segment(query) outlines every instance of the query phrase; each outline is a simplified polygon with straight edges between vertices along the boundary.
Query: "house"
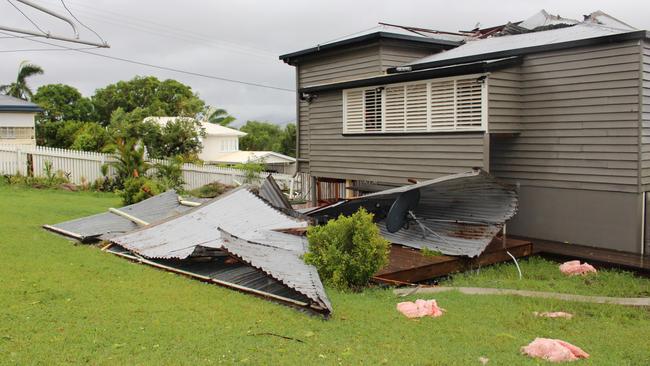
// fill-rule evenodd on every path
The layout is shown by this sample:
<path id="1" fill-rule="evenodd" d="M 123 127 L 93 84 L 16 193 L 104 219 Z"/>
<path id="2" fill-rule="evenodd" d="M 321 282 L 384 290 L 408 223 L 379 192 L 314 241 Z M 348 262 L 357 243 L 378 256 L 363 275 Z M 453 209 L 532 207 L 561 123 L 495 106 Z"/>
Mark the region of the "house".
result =
<path id="1" fill-rule="evenodd" d="M 381 185 L 407 184 L 407 179 L 426 180 L 478 167 L 519 188 L 520 212 L 508 223 L 507 233 L 550 242 L 576 244 L 642 254 L 650 254 L 647 192 L 650 186 L 650 36 L 598 10 L 580 21 L 553 16 L 543 11 L 524 21 L 464 32 L 447 32 L 382 24 L 381 28 L 281 56 L 282 61 L 297 68 L 298 171 L 311 174 L 317 187 L 338 183 L 337 196 L 350 187 L 369 191 Z"/>
<path id="2" fill-rule="evenodd" d="M 265 164 L 267 170 L 274 172 L 292 174 L 295 172 L 295 158 L 271 151 L 243 151 L 239 150 L 239 138 L 247 134 L 238 130 L 207 122 L 201 121 L 200 126 L 206 134 L 201 138 L 203 147 L 198 156 L 200 159 L 208 163 L 234 165 L 252 162 Z M 147 117 L 144 121 L 152 121 L 162 126 L 166 125 L 170 121 L 178 119 L 184 119 L 192 121 L 197 121 L 189 117 Z"/>
<path id="3" fill-rule="evenodd" d="M 36 145 L 35 134 L 35 115 L 43 110 L 38 105 L 24 100 L 6 95 L 0 95 L 0 144 L 32 145 Z"/>

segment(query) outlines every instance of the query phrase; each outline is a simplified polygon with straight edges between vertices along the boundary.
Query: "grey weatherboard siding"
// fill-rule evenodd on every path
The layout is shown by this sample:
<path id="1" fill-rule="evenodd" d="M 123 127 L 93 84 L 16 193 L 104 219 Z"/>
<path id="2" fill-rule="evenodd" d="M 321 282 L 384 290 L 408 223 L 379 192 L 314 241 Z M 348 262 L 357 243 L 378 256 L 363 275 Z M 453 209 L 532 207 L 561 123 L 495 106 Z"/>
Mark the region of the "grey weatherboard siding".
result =
<path id="1" fill-rule="evenodd" d="M 431 47 L 382 39 L 363 46 L 329 52 L 325 55 L 312 56 L 300 61 L 296 66 L 297 89 L 310 86 L 381 75 L 387 68 L 396 66 L 406 63 L 433 53 Z M 298 130 L 298 146 L 299 170 L 303 172 L 309 172 L 309 164 L 302 159 L 310 159 L 312 155 L 310 144 L 313 138 L 320 138 L 315 144 L 316 151 L 318 151 L 318 143 L 322 141 L 324 129 L 320 129 L 314 124 L 325 122 L 330 124 L 329 129 L 334 128 L 330 123 L 335 123 L 332 116 L 336 117 L 331 108 L 333 101 L 326 96 L 319 95 L 317 100 L 310 104 L 297 98 Z M 338 111 L 339 125 L 341 122 L 342 110 Z M 342 98 L 340 94 L 338 104 L 340 109 Z M 330 118 L 325 112 L 329 106 Z M 339 126 L 338 130 L 342 131 L 342 126 Z"/>
<path id="2" fill-rule="evenodd" d="M 299 157 L 303 159 L 300 169 L 314 176 L 403 184 L 407 178 L 428 179 L 481 167 L 507 182 L 520 184 L 521 209 L 508 226 L 509 233 L 535 238 L 636 252 L 641 252 L 642 191 L 650 190 L 650 42 L 626 41 L 525 55 L 520 65 L 492 72 L 488 80 L 488 127 L 492 138 L 486 139 L 481 132 L 425 134 L 342 136 L 342 91 L 321 92 L 311 103 L 299 102 Z M 356 51 L 341 51 L 298 63 L 298 86 L 303 87 L 380 75 L 389 63 L 396 65 L 417 58 L 415 54 L 400 55 L 401 50 L 375 44 L 371 47 L 364 47 Z M 650 238 L 646 235 L 646 246 L 650 249 Z M 650 232 L 650 219 L 645 230 Z"/>

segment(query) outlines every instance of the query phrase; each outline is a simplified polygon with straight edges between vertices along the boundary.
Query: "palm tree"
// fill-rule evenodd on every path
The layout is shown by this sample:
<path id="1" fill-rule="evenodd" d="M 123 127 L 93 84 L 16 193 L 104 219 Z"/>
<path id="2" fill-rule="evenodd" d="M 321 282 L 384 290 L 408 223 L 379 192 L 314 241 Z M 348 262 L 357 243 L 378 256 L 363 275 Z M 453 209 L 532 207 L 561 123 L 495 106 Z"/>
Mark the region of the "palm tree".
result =
<path id="1" fill-rule="evenodd" d="M 27 100 L 31 99 L 33 93 L 27 84 L 26 79 L 31 76 L 44 73 L 43 69 L 38 65 L 32 64 L 27 61 L 21 61 L 16 81 L 10 84 L 0 85 L 0 93 Z"/>
<path id="2" fill-rule="evenodd" d="M 206 113 L 207 118 L 207 122 L 224 126 L 227 126 L 234 121 L 235 121 L 235 117 L 229 115 L 225 109 L 221 109 L 213 107 L 209 107 Z"/>

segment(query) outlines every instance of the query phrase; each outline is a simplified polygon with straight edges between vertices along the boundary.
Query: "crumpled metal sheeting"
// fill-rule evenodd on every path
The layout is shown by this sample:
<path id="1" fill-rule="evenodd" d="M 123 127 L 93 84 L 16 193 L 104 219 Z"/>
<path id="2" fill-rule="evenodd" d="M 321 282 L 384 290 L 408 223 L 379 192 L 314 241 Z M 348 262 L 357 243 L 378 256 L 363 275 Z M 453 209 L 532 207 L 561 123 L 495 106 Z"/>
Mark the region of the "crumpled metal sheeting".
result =
<path id="1" fill-rule="evenodd" d="M 259 269 L 288 286 L 305 295 L 323 308 L 331 312 L 332 308 L 315 267 L 304 263 L 301 257 L 302 253 L 250 241 L 234 236 L 222 230 L 223 245 L 224 249 L 254 267 Z M 295 236 L 295 238 L 306 243 L 306 238 Z"/>
<path id="2" fill-rule="evenodd" d="M 360 207 L 364 207 L 369 211 L 375 213 L 382 235 L 393 243 L 416 248 L 427 248 L 439 251 L 448 255 L 461 255 L 473 257 L 483 252 L 506 221 L 514 216 L 518 207 L 518 197 L 514 187 L 506 185 L 482 170 L 474 170 L 469 172 L 451 175 L 410 185 L 398 187 L 366 195 L 359 198 L 341 202 L 307 213 L 316 218 L 320 216 L 335 217 L 340 213 L 348 215 L 354 212 Z M 424 232 L 416 222 L 411 221 L 410 225 L 394 233 L 388 233 L 384 220 L 393 202 L 403 193 L 416 189 L 420 189 L 420 200 L 413 212 L 419 221 L 435 233 Z"/>
<path id="3" fill-rule="evenodd" d="M 423 232 L 417 224 L 412 224 L 408 227 L 393 233 L 388 232 L 383 224 L 379 225 L 382 236 L 391 242 L 419 249 L 426 248 L 432 250 L 438 251 L 446 255 L 463 256 L 475 257 L 481 254 L 489 244 L 502 227 L 499 225 L 485 225 L 482 227 L 474 225 L 467 225 L 455 223 L 433 222 L 425 222 L 423 224 L 435 232 L 438 236 L 428 233 L 423 239 Z"/>
<path id="4" fill-rule="evenodd" d="M 286 298 L 305 303 L 309 303 L 309 299 L 304 295 L 289 287 L 260 270 L 242 262 L 234 263 L 225 261 L 229 257 L 225 256 L 206 260 L 182 260 L 152 259 L 153 262 L 178 270 L 184 271 L 198 275 L 259 291 L 269 294 Z M 115 245 L 108 249 L 108 251 L 117 254 L 128 254 L 133 260 L 139 259 L 129 251 L 119 246 Z"/>
<path id="5" fill-rule="evenodd" d="M 259 189 L 259 195 L 268 202 L 272 205 L 277 208 L 288 209 L 292 209 L 291 203 L 289 201 L 286 195 L 284 194 L 272 175 L 268 175 L 264 182 Z"/>
<path id="6" fill-rule="evenodd" d="M 244 187 L 240 187 L 203 204 L 190 212 L 140 229 L 124 235 L 112 238 L 111 241 L 148 258 L 169 258 L 184 259 L 191 255 L 197 246 L 216 248 L 221 248 L 222 242 L 219 228 L 236 234 L 244 239 L 260 241 L 289 250 L 298 251 L 304 251 L 304 244 L 300 241 L 291 240 L 292 235 L 273 232 L 274 229 L 305 227 L 309 224 L 306 221 L 294 218 L 286 215 L 271 206 Z"/>
<path id="7" fill-rule="evenodd" d="M 83 241 L 91 240 L 107 240 L 115 236 L 123 234 L 137 229 L 138 225 L 126 218 L 110 212 L 106 212 L 45 227 L 49 230 L 67 233 L 74 235 L 76 239 Z M 175 191 L 171 190 L 137 203 L 127 206 L 118 209 L 147 222 L 154 222 L 163 220 L 167 218 L 172 217 L 192 209 L 193 208 L 179 204 L 178 195 Z M 192 201 L 201 201 L 196 199 L 192 199 Z"/>

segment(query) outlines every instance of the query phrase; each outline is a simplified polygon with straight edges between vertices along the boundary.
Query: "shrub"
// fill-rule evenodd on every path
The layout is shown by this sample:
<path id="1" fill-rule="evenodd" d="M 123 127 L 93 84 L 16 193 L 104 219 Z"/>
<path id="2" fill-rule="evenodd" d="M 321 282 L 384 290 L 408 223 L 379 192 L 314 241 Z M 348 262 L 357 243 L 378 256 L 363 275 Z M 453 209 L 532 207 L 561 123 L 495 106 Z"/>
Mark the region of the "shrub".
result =
<path id="1" fill-rule="evenodd" d="M 183 162 L 182 158 L 178 157 L 171 158 L 165 163 L 158 163 L 154 165 L 155 169 L 153 176 L 163 184 L 166 188 L 175 190 L 179 193 L 183 193 L 184 189 L 183 187 L 185 183 L 182 170 Z"/>
<path id="2" fill-rule="evenodd" d="M 346 289 L 357 290 L 366 285 L 374 274 L 388 263 L 389 242 L 382 237 L 378 227 L 373 221 L 373 215 L 362 208 L 351 216 L 340 216 L 323 226 L 313 226 L 308 229 L 309 252 L 305 254 L 304 259 L 306 263 L 315 265 L 321 277 L 325 283 L 339 289 Z"/>
<path id="3" fill-rule="evenodd" d="M 124 205 L 136 203 L 159 194 L 166 189 L 158 181 L 143 177 L 132 177 L 124 180 L 124 189 L 120 193 Z"/>
<path id="4" fill-rule="evenodd" d="M 248 162 L 234 165 L 233 168 L 238 169 L 244 171 L 244 182 L 241 183 L 249 184 L 253 184 L 258 183 L 260 179 L 260 174 L 265 170 L 265 164 L 261 163 L 253 162 L 250 161 Z"/>
<path id="5" fill-rule="evenodd" d="M 232 187 L 222 184 L 218 182 L 213 182 L 200 187 L 193 190 L 189 192 L 191 196 L 199 198 L 213 198 L 219 196 L 228 190 L 232 188 Z"/>

